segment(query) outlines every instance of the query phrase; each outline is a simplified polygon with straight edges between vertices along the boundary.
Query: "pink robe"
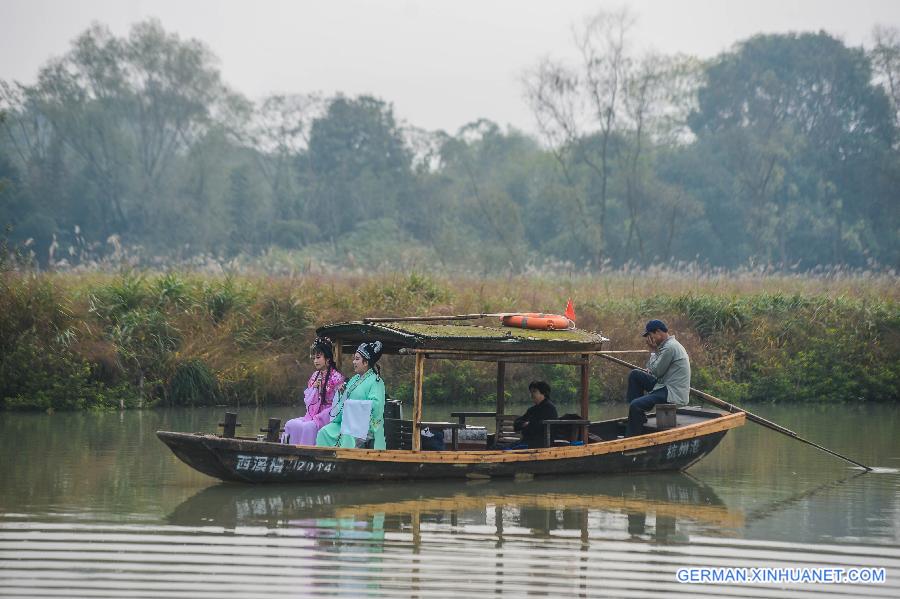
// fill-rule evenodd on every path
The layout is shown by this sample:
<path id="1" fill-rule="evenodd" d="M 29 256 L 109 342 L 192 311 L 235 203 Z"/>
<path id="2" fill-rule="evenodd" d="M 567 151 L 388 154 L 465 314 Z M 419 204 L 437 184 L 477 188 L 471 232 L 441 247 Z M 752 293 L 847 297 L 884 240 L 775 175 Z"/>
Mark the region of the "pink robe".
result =
<path id="1" fill-rule="evenodd" d="M 344 378 L 341 373 L 333 369 L 325 387 L 324 398 L 322 391 L 321 379 L 325 376 L 324 372 L 316 371 L 311 376 L 304 394 L 304 399 L 307 409 L 305 416 L 289 420 L 285 425 L 285 431 L 282 437 L 282 442 L 298 445 L 315 445 L 318 430 L 329 423 L 331 419 L 329 412 L 337 389 L 344 383 Z"/>

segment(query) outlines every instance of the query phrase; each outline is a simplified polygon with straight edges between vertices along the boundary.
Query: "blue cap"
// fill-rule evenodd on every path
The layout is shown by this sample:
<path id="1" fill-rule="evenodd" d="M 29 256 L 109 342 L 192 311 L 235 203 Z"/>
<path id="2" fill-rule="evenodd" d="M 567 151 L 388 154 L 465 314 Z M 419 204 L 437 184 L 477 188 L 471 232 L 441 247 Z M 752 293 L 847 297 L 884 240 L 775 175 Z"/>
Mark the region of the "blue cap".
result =
<path id="1" fill-rule="evenodd" d="M 664 332 L 668 332 L 667 327 L 663 321 L 654 319 L 647 322 L 645 328 L 645 332 L 642 336 L 646 337 L 646 336 L 655 331 L 660 330 Z"/>

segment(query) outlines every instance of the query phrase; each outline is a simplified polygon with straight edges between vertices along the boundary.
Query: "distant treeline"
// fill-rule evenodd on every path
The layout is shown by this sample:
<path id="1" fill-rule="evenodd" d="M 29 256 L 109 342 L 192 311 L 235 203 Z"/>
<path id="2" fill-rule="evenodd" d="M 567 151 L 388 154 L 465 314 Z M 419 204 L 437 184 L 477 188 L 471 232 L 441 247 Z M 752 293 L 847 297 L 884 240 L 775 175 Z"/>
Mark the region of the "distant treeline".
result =
<path id="1" fill-rule="evenodd" d="M 753 36 L 710 60 L 632 52 L 629 45 L 630 15 L 604 12 L 585 22 L 573 38 L 581 61 L 569 65 L 545 60 L 523 75 L 523 94 L 533 110 L 541 134 L 536 138 L 482 119 L 452 133 L 424 131 L 398 121 L 389 102 L 371 97 L 276 95 L 253 103 L 223 83 L 216 57 L 199 41 L 182 39 L 152 20 L 136 24 L 125 38 L 98 24 L 76 37 L 68 53 L 43 65 L 33 86 L 0 81 L 0 226 L 6 226 L 6 246 L 33 255 L 38 265 L 62 268 L 127 253 L 146 264 L 213 256 L 218 260 L 279 259 L 298 266 L 415 267 L 474 273 L 519 272 L 534 265 L 589 270 L 631 263 L 641 265 L 693 262 L 728 268 L 754 263 L 806 270 L 820 264 L 900 266 L 900 34 L 894 29 L 876 29 L 870 48 L 851 47 L 825 32 Z"/>

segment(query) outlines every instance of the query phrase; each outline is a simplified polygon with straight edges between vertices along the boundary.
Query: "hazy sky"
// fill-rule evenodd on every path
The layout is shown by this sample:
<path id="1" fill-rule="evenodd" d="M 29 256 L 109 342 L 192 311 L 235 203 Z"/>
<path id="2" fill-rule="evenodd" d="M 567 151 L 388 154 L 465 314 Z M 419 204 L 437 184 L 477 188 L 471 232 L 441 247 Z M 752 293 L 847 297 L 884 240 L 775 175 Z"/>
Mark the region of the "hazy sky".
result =
<path id="1" fill-rule="evenodd" d="M 108 25 L 115 34 L 126 35 L 132 22 L 157 16 L 167 30 L 204 41 L 219 56 L 224 77 L 234 88 L 255 99 L 272 92 L 370 93 L 393 103 L 397 117 L 419 127 L 451 131 L 481 116 L 530 131 L 535 127 L 522 95 L 521 74 L 545 55 L 563 59 L 572 55 L 571 26 L 601 8 L 617 9 L 623 1 L 445 0 L 317 0 L 0 0 L 0 79 L 33 82 L 38 68 L 50 57 L 65 54 L 72 39 L 94 20 Z M 632 0 L 628 4 L 639 20 L 633 38 L 638 46 L 668 53 L 683 52 L 706 58 L 755 33 L 826 30 L 853 45 L 868 44 L 874 24 L 900 27 L 900 0 Z"/>

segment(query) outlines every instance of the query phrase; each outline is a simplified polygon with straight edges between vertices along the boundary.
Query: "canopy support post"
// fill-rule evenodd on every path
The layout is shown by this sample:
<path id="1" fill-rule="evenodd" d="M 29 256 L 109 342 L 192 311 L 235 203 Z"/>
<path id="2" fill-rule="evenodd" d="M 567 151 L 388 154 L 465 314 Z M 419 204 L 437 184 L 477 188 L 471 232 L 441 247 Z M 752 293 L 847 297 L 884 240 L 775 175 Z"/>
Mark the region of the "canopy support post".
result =
<path id="1" fill-rule="evenodd" d="M 497 361 L 497 383 L 496 410 L 495 434 L 498 441 L 501 431 L 501 422 L 505 409 L 505 371 L 506 363 Z"/>
<path id="2" fill-rule="evenodd" d="M 581 415 L 584 420 L 589 420 L 589 383 L 590 361 L 590 354 L 583 354 L 582 357 L 584 361 L 581 366 Z M 589 439 L 589 425 L 582 425 L 582 441 L 587 446 Z"/>
<path id="3" fill-rule="evenodd" d="M 338 370 L 342 372 L 342 340 L 335 338 L 332 343 L 333 349 L 333 357 Z"/>
<path id="4" fill-rule="evenodd" d="M 419 424 L 422 419 L 422 408 L 425 353 L 417 352 L 416 356 L 414 376 L 414 397 L 412 439 L 412 451 L 421 451 L 421 433 L 419 428 Z"/>

